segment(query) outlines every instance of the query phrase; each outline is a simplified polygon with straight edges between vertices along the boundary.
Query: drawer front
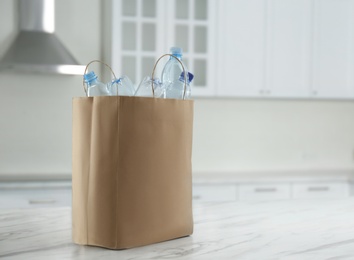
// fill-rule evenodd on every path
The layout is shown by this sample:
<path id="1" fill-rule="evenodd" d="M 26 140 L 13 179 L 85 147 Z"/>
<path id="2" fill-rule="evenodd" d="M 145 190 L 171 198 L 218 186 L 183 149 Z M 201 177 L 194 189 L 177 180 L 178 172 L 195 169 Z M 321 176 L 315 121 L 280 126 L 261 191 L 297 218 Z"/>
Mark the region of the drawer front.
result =
<path id="1" fill-rule="evenodd" d="M 301 199 L 302 198 L 344 198 L 349 196 L 350 192 L 350 188 L 348 182 L 322 182 L 318 183 L 315 182 L 311 183 L 293 183 L 293 197 Z"/>
<path id="2" fill-rule="evenodd" d="M 204 202 L 227 201 L 235 201 L 237 198 L 237 189 L 236 185 L 220 184 L 194 184 L 193 187 L 193 200 L 196 201 Z"/>
<path id="3" fill-rule="evenodd" d="M 69 188 L 67 189 L 12 189 L 0 190 L 0 208 L 32 208 L 55 207 L 71 207 L 71 189 Z"/>
<path id="4" fill-rule="evenodd" d="M 268 200 L 289 199 L 290 197 L 291 191 L 290 184 L 241 184 L 239 187 L 239 196 L 240 200 L 246 201 L 247 200 Z"/>

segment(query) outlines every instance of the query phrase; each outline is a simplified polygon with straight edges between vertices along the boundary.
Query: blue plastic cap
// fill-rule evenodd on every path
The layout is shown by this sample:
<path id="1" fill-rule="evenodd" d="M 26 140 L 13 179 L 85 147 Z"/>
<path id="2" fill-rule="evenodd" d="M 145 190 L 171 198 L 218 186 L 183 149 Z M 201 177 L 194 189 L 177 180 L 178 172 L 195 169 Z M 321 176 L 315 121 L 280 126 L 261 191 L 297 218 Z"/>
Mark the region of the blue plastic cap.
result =
<path id="1" fill-rule="evenodd" d="M 178 55 L 182 55 L 183 50 L 181 49 L 183 48 L 177 47 L 171 47 L 170 50 L 171 54 Z"/>
<path id="2" fill-rule="evenodd" d="M 119 79 L 114 79 L 112 80 L 112 84 L 117 83 L 118 85 L 121 81 L 121 78 L 117 78 Z"/>
<path id="3" fill-rule="evenodd" d="M 92 71 L 88 72 L 90 73 L 84 74 L 84 78 L 85 82 L 89 82 L 95 79 L 97 79 L 97 75 Z"/>
<path id="4" fill-rule="evenodd" d="M 159 78 L 154 78 L 153 83 L 157 85 L 161 84 L 161 82 Z"/>
<path id="5" fill-rule="evenodd" d="M 192 73 L 188 72 L 188 83 L 192 82 L 192 81 L 194 77 L 194 75 Z M 184 72 L 182 72 L 180 76 L 179 80 L 184 82 Z"/>

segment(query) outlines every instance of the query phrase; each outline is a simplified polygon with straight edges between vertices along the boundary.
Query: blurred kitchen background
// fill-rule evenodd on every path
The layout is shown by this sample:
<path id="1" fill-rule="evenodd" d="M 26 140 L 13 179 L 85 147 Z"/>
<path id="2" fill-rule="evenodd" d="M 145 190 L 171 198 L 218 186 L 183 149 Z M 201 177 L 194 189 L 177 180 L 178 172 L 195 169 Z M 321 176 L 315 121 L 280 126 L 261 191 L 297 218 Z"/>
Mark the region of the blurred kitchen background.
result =
<path id="1" fill-rule="evenodd" d="M 193 149 L 194 201 L 227 201 L 269 199 L 342 198 L 353 195 L 354 160 L 354 0 L 105 0 L 55 1 L 55 35 L 82 66 L 95 59 L 107 62 L 118 75 L 126 74 L 137 84 L 146 75 L 150 74 L 155 60 L 172 46 L 182 46 L 187 67 L 196 75 L 192 90 L 195 102 Z M 83 96 L 82 76 L 20 71 L 15 69 L 1 69 L 0 77 L 0 207 L 38 207 L 70 205 L 72 97 Z M 19 1 L 1 0 L 0 5 L 0 59 L 6 54 L 19 32 Z M 109 76 L 102 67 L 102 75 Z"/>

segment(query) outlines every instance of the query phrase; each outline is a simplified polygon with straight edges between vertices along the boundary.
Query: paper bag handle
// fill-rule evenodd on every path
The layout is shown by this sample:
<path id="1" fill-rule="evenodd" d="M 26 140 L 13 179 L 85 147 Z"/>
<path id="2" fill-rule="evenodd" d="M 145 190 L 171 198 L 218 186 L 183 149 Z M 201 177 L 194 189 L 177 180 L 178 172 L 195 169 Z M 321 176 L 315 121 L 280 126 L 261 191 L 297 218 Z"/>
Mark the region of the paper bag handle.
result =
<path id="1" fill-rule="evenodd" d="M 175 56 L 171 54 L 165 54 L 161 56 L 156 62 L 153 69 L 151 79 L 152 91 L 153 97 L 155 96 L 154 93 L 154 85 L 153 87 L 154 81 L 154 76 L 156 68 L 158 63 L 163 57 L 168 56 L 175 58 L 180 64 L 182 66 L 184 78 L 184 84 L 183 101 L 185 98 L 186 88 L 187 82 L 187 78 L 185 69 L 183 63 Z"/>
<path id="2" fill-rule="evenodd" d="M 99 60 L 93 60 L 87 64 L 85 68 L 84 75 L 86 74 L 89 66 L 90 65 L 95 62 L 97 62 L 102 64 L 106 66 L 110 71 L 114 77 L 115 81 L 117 79 L 115 74 L 110 66 L 104 62 Z M 87 90 L 85 86 L 85 81 L 83 77 L 83 86 L 86 96 L 88 96 L 88 94 Z M 118 92 L 118 89 L 117 90 Z"/>

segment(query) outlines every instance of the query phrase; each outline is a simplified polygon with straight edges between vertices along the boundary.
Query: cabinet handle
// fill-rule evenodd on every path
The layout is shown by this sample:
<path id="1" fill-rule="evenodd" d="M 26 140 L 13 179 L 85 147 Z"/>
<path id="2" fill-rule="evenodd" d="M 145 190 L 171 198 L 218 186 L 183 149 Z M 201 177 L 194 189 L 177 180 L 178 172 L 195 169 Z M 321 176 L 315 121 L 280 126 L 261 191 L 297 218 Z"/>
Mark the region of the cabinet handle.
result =
<path id="1" fill-rule="evenodd" d="M 56 203 L 56 200 L 52 199 L 31 199 L 27 202 L 29 202 L 29 204 L 52 204 Z"/>
<path id="2" fill-rule="evenodd" d="M 308 191 L 311 192 L 324 191 L 328 191 L 331 189 L 327 186 L 322 186 L 324 187 L 308 187 Z"/>
<path id="3" fill-rule="evenodd" d="M 254 191 L 257 192 L 275 192 L 278 190 L 275 188 L 255 188 Z"/>
<path id="4" fill-rule="evenodd" d="M 193 198 L 193 200 L 197 200 L 201 199 L 201 196 L 197 195 L 195 195 L 191 198 Z"/>

